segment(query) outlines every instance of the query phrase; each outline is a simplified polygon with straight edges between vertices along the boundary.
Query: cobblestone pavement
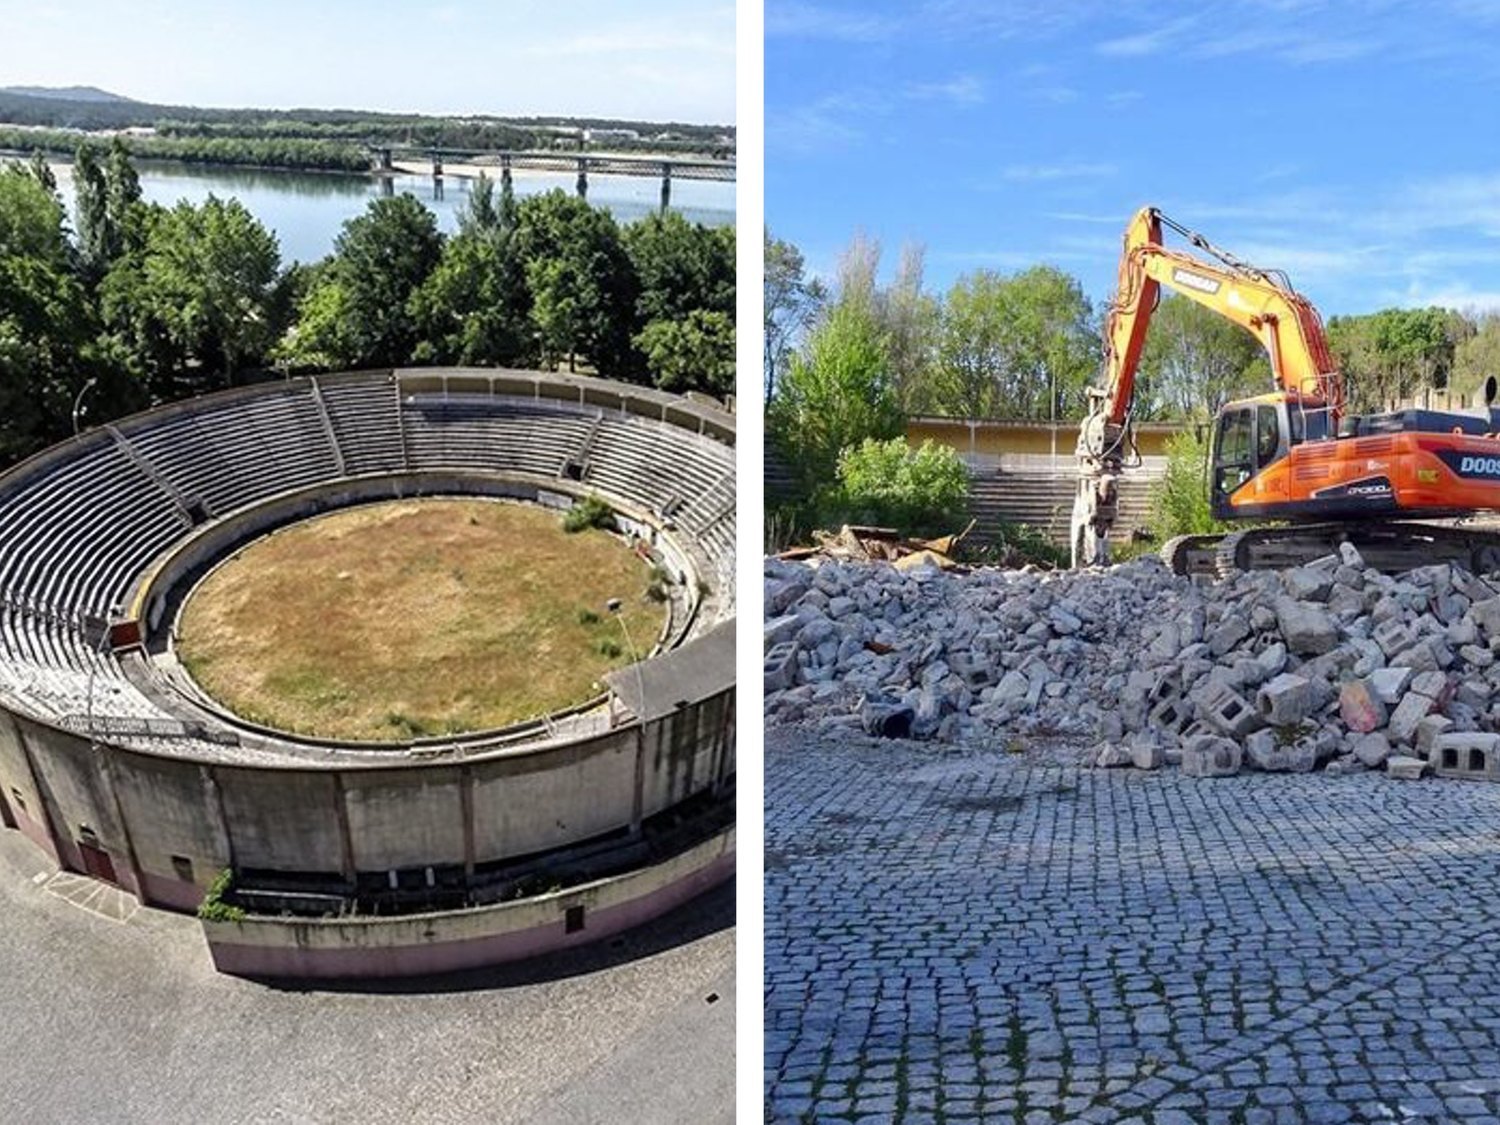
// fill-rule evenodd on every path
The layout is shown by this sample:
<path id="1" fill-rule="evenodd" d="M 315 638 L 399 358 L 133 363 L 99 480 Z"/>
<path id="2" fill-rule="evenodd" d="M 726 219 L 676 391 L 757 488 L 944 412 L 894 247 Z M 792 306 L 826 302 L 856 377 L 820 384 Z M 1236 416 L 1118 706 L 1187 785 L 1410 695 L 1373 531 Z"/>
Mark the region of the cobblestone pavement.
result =
<path id="1" fill-rule="evenodd" d="M 1382 776 L 1256 775 L 1197 781 L 1175 772 L 1086 771 L 1008 755 L 897 742 L 821 741 L 806 731 L 771 731 L 766 762 L 766 1117 L 769 1121 L 1246 1123 L 1451 1121 L 1500 1123 L 1500 785 L 1455 781 L 1396 782 Z"/>

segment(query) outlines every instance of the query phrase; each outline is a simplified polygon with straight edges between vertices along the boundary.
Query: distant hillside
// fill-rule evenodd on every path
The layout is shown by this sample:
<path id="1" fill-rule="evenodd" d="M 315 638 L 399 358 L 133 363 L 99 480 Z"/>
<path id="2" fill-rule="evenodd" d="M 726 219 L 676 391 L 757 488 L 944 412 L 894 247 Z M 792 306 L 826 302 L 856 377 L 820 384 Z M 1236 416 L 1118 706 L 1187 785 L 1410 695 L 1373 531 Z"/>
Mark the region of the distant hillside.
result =
<path id="1" fill-rule="evenodd" d="M 45 87 L 37 86 L 10 86 L 0 88 L 0 93 L 17 95 L 34 98 L 54 99 L 64 101 L 102 103 L 133 103 L 135 100 L 92 86 Z"/>

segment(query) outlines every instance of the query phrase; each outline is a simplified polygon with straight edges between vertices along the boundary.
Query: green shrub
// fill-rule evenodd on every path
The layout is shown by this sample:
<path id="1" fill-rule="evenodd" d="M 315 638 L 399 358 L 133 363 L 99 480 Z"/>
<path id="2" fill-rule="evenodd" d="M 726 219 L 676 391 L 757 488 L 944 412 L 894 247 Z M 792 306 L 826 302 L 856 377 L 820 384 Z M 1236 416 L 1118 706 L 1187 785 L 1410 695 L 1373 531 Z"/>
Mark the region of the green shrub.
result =
<path id="1" fill-rule="evenodd" d="M 1062 568 L 1069 564 L 1069 556 L 1066 548 L 1054 542 L 1042 531 L 1029 525 L 1001 522 L 988 533 L 988 541 L 981 543 L 965 540 L 960 545 L 958 554 L 961 561 L 978 565 L 1018 568 L 1029 564 L 1050 568 Z"/>
<path id="2" fill-rule="evenodd" d="M 608 659 L 617 659 L 622 655 L 623 649 L 619 643 L 611 639 L 601 639 L 596 646 L 599 653 Z"/>
<path id="3" fill-rule="evenodd" d="M 223 900 L 233 887 L 233 872 L 231 868 L 225 868 L 216 877 L 207 890 L 198 910 L 198 918 L 207 921 L 225 922 L 242 921 L 246 911 Z"/>
<path id="4" fill-rule="evenodd" d="M 951 448 L 928 441 L 914 449 L 902 438 L 884 440 L 867 439 L 839 454 L 836 486 L 827 493 L 819 509 L 825 526 L 844 522 L 894 527 L 908 534 L 938 534 L 957 530 L 966 507 L 969 478 L 961 459 Z"/>
<path id="5" fill-rule="evenodd" d="M 576 502 L 564 515 L 563 526 L 565 532 L 576 533 L 591 528 L 609 529 L 614 526 L 613 512 L 605 502 L 594 496 L 588 496 Z"/>
<path id="6" fill-rule="evenodd" d="M 1208 442 L 1192 430 L 1185 430 L 1168 439 L 1165 446 L 1167 461 L 1164 477 L 1151 490 L 1149 523 L 1154 534 L 1162 541 L 1183 534 L 1209 534 L 1224 530 L 1227 525 L 1213 519 L 1209 505 L 1207 469 L 1209 450 Z"/>
<path id="7" fill-rule="evenodd" d="M 582 608 L 578 610 L 577 618 L 580 625 L 589 626 L 597 624 L 601 621 L 601 616 L 596 612 L 587 608 Z"/>

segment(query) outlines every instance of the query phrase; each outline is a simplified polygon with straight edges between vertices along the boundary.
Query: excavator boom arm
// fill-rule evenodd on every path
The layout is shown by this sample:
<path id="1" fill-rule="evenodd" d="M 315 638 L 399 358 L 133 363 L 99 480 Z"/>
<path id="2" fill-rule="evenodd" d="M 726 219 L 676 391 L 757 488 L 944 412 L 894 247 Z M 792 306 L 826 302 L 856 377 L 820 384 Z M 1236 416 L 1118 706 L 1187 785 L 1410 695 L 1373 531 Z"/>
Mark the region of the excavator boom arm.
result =
<path id="1" fill-rule="evenodd" d="M 1329 432 L 1334 432 L 1345 407 L 1343 386 L 1317 310 L 1280 275 L 1247 265 L 1148 207 L 1138 211 L 1127 228 L 1116 297 L 1105 324 L 1104 405 L 1106 416 L 1118 426 L 1128 418 L 1138 366 L 1159 291 L 1163 285 L 1251 331 L 1266 350 L 1277 385 L 1289 395 L 1321 405 L 1331 413 Z M 1163 224 L 1179 231 L 1214 260 L 1166 248 L 1161 241 Z"/>

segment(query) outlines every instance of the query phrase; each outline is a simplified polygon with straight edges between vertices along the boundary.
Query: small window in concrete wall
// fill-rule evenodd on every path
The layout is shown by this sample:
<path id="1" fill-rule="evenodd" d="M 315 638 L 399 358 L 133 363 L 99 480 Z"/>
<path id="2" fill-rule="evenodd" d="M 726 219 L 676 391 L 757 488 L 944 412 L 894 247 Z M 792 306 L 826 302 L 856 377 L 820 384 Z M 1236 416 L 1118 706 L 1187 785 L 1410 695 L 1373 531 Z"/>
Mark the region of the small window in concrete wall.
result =
<path id="1" fill-rule="evenodd" d="M 81 824 L 79 830 L 81 843 L 89 847 L 98 848 L 100 845 L 96 834 L 92 828 L 85 824 Z"/>
<path id="2" fill-rule="evenodd" d="M 566 908 L 565 915 L 565 933 L 571 933 L 580 931 L 585 928 L 585 908 L 582 904 Z"/>
<path id="3" fill-rule="evenodd" d="M 20 791 L 13 786 L 10 791 L 14 804 L 22 813 L 27 811 L 26 803 Z"/>
<path id="4" fill-rule="evenodd" d="M 192 861 L 187 857 L 173 854 L 170 858 L 176 877 L 180 880 L 186 882 L 193 882 L 194 878 Z"/>

